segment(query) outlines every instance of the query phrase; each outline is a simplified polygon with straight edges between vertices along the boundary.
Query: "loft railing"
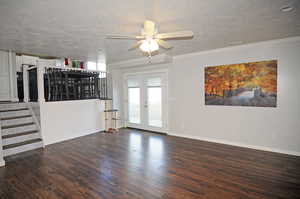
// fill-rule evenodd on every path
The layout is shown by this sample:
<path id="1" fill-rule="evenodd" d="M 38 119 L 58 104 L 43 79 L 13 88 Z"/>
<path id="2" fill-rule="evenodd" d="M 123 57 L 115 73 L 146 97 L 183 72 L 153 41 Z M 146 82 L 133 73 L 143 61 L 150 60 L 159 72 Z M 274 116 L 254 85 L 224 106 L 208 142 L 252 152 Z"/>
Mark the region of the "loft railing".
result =
<path id="1" fill-rule="evenodd" d="M 29 97 L 29 101 L 32 102 L 37 102 L 38 100 L 38 92 L 37 75 L 37 68 L 35 67 L 33 67 L 28 69 L 28 85 Z"/>
<path id="2" fill-rule="evenodd" d="M 60 68 L 46 67 L 44 74 L 44 89 L 45 101 L 60 101 L 71 100 L 94 99 L 108 99 L 108 76 L 106 72 L 92 71 L 74 69 L 64 68 Z"/>
<path id="3" fill-rule="evenodd" d="M 110 74 L 105 72 L 98 71 L 94 71 L 70 68 L 49 67 L 39 66 L 32 66 L 24 65 L 22 74 L 21 72 L 22 78 L 19 79 L 23 82 L 19 87 L 23 87 L 24 92 L 23 93 L 24 95 L 19 97 L 23 97 L 25 102 L 50 101 L 82 100 L 85 99 L 100 99 L 104 100 L 110 98 L 111 81 Z"/>

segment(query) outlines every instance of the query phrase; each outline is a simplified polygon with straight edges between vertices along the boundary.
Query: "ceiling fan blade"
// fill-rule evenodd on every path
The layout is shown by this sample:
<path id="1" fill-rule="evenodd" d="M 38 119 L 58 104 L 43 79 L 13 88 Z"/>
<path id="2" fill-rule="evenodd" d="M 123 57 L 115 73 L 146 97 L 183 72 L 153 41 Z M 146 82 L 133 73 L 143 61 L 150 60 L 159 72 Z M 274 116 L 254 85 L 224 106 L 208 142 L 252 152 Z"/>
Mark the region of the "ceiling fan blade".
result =
<path id="1" fill-rule="evenodd" d="M 145 39 L 145 37 L 143 36 L 138 36 L 124 35 L 106 35 L 106 39 L 125 39 L 134 40 L 138 40 Z"/>
<path id="2" fill-rule="evenodd" d="M 137 48 L 142 44 L 144 40 L 142 40 L 137 42 L 136 42 L 132 47 L 128 49 L 129 51 L 133 50 Z"/>
<path id="3" fill-rule="evenodd" d="M 177 39 L 192 38 L 194 35 L 192 31 L 181 31 L 177 32 L 165 33 L 157 34 L 155 37 L 155 38 L 160 39 Z"/>
<path id="4" fill-rule="evenodd" d="M 160 39 L 156 39 L 156 40 L 160 47 L 161 46 L 162 48 L 169 49 L 173 48 L 170 44 Z"/>
<path id="5" fill-rule="evenodd" d="M 144 32 L 147 36 L 151 36 L 154 35 L 155 31 L 155 23 L 149 20 L 146 20 L 144 23 Z"/>

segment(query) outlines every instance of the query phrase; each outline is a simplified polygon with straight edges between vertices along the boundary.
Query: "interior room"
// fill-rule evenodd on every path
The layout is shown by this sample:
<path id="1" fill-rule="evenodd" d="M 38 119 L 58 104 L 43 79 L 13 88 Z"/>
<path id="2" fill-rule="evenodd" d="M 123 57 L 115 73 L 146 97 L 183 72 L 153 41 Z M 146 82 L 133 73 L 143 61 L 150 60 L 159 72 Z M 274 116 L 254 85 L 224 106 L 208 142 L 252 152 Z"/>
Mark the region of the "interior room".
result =
<path id="1" fill-rule="evenodd" d="M 224 199 L 291 199 L 300 198 L 300 0 L 212 0 L 208 1 L 190 0 L 177 1 L 137 0 L 126 1 L 116 0 L 30 0 L 24 1 L 0 0 L 0 199 Z"/>

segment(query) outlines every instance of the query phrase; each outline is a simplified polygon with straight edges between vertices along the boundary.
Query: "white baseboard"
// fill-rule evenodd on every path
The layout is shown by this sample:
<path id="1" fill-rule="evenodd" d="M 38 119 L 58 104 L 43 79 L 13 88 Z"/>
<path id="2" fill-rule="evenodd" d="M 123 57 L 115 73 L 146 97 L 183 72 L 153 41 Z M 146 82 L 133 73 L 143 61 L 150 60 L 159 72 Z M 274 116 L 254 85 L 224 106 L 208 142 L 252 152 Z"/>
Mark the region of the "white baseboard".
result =
<path id="1" fill-rule="evenodd" d="M 5 161 L 2 159 L 0 162 L 0 167 L 6 166 L 5 165 Z"/>
<path id="2" fill-rule="evenodd" d="M 2 98 L 4 99 L 0 99 L 0 103 L 2 101 L 6 102 L 10 102 L 11 99 L 9 98 Z"/>
<path id="3" fill-rule="evenodd" d="M 11 102 L 19 102 L 19 99 L 17 98 L 11 98 Z"/>
<path id="4" fill-rule="evenodd" d="M 44 140 L 43 139 L 44 143 L 45 146 L 61 142 L 77 138 L 88 135 L 99 132 L 104 131 L 104 129 L 102 128 L 98 128 L 100 129 L 96 129 L 88 131 L 87 131 L 79 135 L 77 135 L 69 137 L 59 138 L 59 139 L 47 142 Z"/>
<path id="5" fill-rule="evenodd" d="M 291 155 L 298 156 L 300 156 L 300 152 L 287 150 L 278 149 L 267 147 L 261 146 L 249 145 L 241 143 L 232 142 L 224 140 L 207 138 L 208 137 L 204 137 L 189 135 L 184 135 L 171 132 L 170 131 L 168 135 L 173 136 L 188 138 L 193 139 L 210 142 L 216 143 L 229 145 L 241 147 L 253 149 L 265 151 L 279 153 Z"/>

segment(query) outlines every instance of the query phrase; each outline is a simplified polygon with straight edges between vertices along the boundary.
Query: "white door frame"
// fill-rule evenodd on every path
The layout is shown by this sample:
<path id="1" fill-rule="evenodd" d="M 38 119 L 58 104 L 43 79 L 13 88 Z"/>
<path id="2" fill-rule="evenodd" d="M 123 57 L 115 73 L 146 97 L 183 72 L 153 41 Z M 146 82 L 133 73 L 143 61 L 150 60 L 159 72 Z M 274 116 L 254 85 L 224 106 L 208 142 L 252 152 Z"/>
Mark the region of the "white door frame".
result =
<path id="1" fill-rule="evenodd" d="M 139 72 L 132 72 L 124 73 L 123 78 L 123 96 L 124 118 L 125 126 L 152 131 L 164 133 L 168 133 L 168 71 L 167 69 L 164 69 L 160 70 L 155 70 Z M 157 76 L 158 75 L 163 77 L 162 88 L 163 89 L 162 94 L 162 100 L 163 98 L 162 105 L 162 110 L 163 126 L 162 128 L 149 126 L 150 125 L 137 124 L 133 124 L 128 122 L 128 87 L 127 82 L 128 78 L 133 77 L 138 77 L 145 76 L 149 77 L 153 76 Z M 146 116 L 141 114 L 141 121 L 143 117 L 146 118 L 144 117 Z"/>

